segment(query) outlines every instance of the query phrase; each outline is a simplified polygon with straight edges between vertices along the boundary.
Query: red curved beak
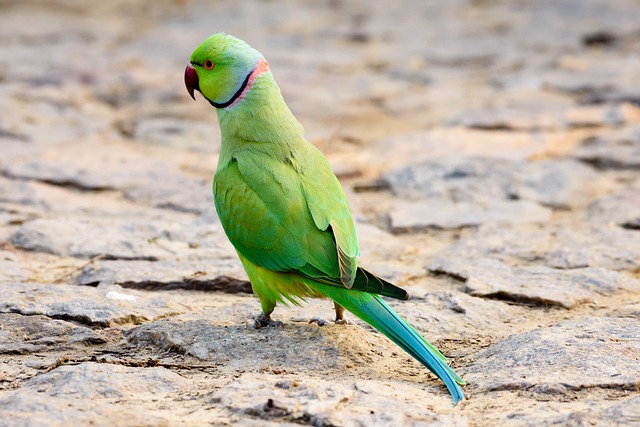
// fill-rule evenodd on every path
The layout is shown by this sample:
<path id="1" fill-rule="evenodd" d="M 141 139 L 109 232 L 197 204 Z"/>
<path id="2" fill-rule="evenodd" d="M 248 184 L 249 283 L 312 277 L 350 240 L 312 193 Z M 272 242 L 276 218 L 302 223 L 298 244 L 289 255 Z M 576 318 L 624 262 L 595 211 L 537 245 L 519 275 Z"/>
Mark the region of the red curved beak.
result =
<path id="1" fill-rule="evenodd" d="M 200 91 L 199 84 L 199 80 L 198 75 L 195 69 L 189 64 L 186 68 L 184 77 L 185 83 L 187 90 L 191 97 L 195 100 L 194 91 L 196 90 Z"/>

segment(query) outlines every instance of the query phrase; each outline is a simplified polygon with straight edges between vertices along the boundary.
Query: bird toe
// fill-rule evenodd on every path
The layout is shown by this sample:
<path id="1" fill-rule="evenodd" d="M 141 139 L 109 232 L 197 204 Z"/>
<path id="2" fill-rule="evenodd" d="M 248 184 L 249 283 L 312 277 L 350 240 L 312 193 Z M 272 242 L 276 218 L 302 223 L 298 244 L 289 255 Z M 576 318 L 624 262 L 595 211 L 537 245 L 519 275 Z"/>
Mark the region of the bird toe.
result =
<path id="1" fill-rule="evenodd" d="M 317 318 L 317 317 L 309 320 L 309 324 L 311 324 L 315 323 L 319 326 L 324 326 L 328 324 L 329 322 L 326 320 L 321 318 Z"/>

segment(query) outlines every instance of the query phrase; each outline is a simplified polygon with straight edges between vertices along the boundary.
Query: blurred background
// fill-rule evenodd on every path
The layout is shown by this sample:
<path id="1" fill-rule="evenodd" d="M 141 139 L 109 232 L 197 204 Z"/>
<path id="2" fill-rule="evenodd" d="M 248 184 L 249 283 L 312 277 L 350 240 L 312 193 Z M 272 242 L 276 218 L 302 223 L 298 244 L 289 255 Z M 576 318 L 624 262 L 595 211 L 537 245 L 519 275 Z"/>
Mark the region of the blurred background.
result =
<path id="1" fill-rule="evenodd" d="M 288 103 L 306 129 L 309 139 L 327 153 L 337 173 L 344 178 L 376 179 L 383 172 L 403 164 L 464 155 L 525 160 L 564 156 L 601 131 L 637 121 L 640 72 L 638 19 L 640 12 L 636 1 L 459 1 L 343 2 L 337 0 L 317 3 L 270 1 L 113 1 L 96 3 L 57 1 L 1 1 L 0 104 L 1 171 L 4 176 L 70 184 L 85 188 L 123 189 L 130 198 L 182 206 L 185 210 L 204 211 L 211 199 L 203 200 L 200 191 L 184 195 L 185 188 L 210 179 L 220 138 L 213 110 L 202 104 L 189 101 L 182 80 L 183 70 L 193 49 L 208 35 L 222 30 L 243 39 L 266 55 Z"/>
<path id="2" fill-rule="evenodd" d="M 515 128 L 516 132 L 550 130 L 552 135 L 575 128 L 589 126 L 588 117 L 572 117 L 571 107 L 635 100 L 639 92 L 638 9 L 636 1 L 456 1 L 345 2 L 336 0 L 316 3 L 297 1 L 113 1 L 97 3 L 54 1 L 1 2 L 2 143 L 13 146 L 18 138 L 33 143 L 96 144 L 98 138 L 137 142 L 141 147 L 159 146 L 212 154 L 219 141 L 211 111 L 187 100 L 181 79 L 183 69 L 193 49 L 210 34 L 223 30 L 247 41 L 266 56 L 290 106 L 304 124 L 312 140 L 336 143 L 333 152 L 374 143 L 388 136 L 420 131 L 438 126 L 465 128 Z M 603 119 L 624 119 L 613 113 Z"/>

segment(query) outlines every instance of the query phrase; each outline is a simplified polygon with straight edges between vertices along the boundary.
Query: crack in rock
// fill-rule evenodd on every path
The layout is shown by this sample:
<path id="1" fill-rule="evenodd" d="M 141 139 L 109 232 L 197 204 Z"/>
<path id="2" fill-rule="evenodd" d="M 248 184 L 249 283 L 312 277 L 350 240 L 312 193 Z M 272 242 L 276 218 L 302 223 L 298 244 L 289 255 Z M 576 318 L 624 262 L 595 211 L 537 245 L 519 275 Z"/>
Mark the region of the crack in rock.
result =
<path id="1" fill-rule="evenodd" d="M 226 276 L 220 276 L 209 280 L 201 280 L 190 278 L 186 278 L 182 281 L 170 281 L 166 282 L 149 280 L 150 281 L 133 281 L 119 282 L 118 284 L 124 288 L 148 290 L 151 291 L 164 290 L 162 291 L 179 289 L 212 292 L 222 292 L 232 294 L 236 294 L 240 293 L 251 294 L 253 290 L 249 281 L 237 279 Z"/>

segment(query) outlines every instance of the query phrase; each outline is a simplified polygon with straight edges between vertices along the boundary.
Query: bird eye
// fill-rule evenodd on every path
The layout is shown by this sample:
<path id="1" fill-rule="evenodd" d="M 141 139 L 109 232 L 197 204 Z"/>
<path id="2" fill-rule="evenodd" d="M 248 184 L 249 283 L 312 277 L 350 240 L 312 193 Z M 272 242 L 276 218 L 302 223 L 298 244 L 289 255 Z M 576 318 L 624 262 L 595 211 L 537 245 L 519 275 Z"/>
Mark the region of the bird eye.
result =
<path id="1" fill-rule="evenodd" d="M 214 62 L 208 59 L 206 60 L 205 60 L 203 65 L 206 70 L 212 70 L 214 67 L 215 66 Z"/>

